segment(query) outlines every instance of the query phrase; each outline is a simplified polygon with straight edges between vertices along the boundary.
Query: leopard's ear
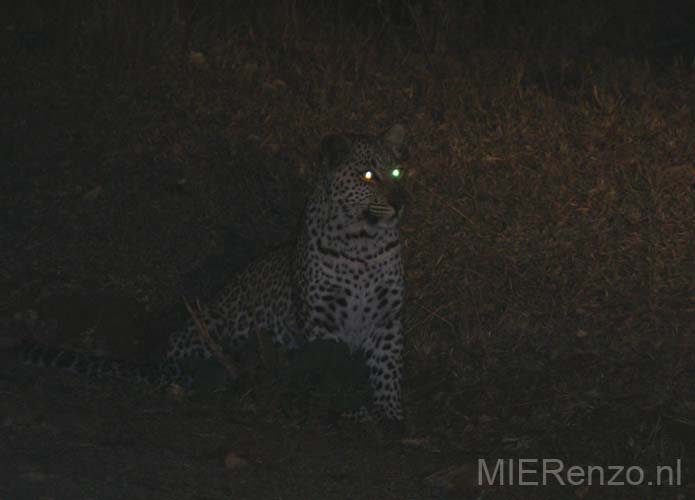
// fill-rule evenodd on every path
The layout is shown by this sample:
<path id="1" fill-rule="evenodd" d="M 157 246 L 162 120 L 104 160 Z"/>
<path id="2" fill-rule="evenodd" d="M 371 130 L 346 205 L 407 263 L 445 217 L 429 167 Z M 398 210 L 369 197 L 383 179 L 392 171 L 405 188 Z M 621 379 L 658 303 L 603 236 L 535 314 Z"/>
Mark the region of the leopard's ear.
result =
<path id="1" fill-rule="evenodd" d="M 320 161 L 322 168 L 327 169 L 333 168 L 347 157 L 351 148 L 351 142 L 348 137 L 341 135 L 329 135 L 324 138 L 321 143 L 320 157 Z"/>
<path id="2" fill-rule="evenodd" d="M 384 144 L 394 155 L 399 160 L 403 160 L 406 152 L 406 130 L 403 124 L 396 124 L 382 134 L 382 140 Z"/>

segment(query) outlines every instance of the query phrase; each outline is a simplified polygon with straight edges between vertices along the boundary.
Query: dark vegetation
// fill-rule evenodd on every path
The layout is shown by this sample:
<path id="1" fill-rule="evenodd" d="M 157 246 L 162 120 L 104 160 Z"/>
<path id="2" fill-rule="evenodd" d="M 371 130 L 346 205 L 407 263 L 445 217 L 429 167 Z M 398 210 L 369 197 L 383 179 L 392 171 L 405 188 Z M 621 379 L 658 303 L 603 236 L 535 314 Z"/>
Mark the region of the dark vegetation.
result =
<path id="1" fill-rule="evenodd" d="M 132 358 L 156 354 L 161 336 L 185 313 L 180 296 L 209 298 L 229 274 L 257 255 L 291 236 L 314 177 L 316 147 L 324 134 L 344 130 L 379 131 L 398 121 L 409 126 L 412 204 L 404 228 L 409 284 L 406 400 L 411 438 L 403 442 L 386 439 L 377 428 L 331 427 L 323 423 L 342 390 L 329 382 L 307 393 L 259 370 L 238 388 L 179 400 L 146 390 L 80 380 L 53 373 L 4 367 L 0 384 L 0 498 L 688 498 L 695 497 L 695 7 L 692 2 L 570 1 L 363 2 L 110 0 L 15 1 L 1 27 L 0 118 L 0 317 L 39 315 L 32 334 L 47 342 Z M 477 458 L 560 458 L 568 465 L 640 465 L 651 480 L 655 466 L 683 462 L 681 486 L 477 487 Z M 4 329 L 3 346 L 11 346 L 23 331 Z"/>

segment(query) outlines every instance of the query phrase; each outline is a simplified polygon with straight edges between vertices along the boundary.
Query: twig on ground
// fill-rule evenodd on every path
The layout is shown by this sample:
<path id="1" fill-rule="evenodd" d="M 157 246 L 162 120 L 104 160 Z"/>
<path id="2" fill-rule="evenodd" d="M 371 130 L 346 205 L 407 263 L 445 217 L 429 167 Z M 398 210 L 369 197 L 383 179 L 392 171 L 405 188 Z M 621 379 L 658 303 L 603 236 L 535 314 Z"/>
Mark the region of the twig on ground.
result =
<path id="1" fill-rule="evenodd" d="M 201 307 L 199 301 L 196 301 L 196 305 L 195 309 L 191 306 L 184 297 L 184 303 L 186 307 L 197 326 L 201 338 L 205 344 L 224 368 L 225 368 L 231 377 L 235 379 L 239 378 L 240 370 L 225 356 L 223 351 L 219 344 L 213 340 L 207 328 L 207 325 L 200 319 Z"/>

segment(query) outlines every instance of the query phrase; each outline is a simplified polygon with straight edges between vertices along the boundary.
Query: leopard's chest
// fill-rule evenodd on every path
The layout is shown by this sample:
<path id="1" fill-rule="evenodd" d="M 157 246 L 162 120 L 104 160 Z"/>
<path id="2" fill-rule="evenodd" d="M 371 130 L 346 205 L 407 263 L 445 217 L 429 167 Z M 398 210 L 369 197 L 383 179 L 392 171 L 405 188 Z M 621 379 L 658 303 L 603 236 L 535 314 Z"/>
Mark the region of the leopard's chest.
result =
<path id="1" fill-rule="evenodd" d="M 373 330 L 388 323 L 399 316 L 404 290 L 400 246 L 377 242 L 363 242 L 352 248 L 341 248 L 328 242 L 316 242 L 317 252 L 307 265 L 306 303 L 309 323 L 328 335 L 343 340 L 353 347 L 358 346 L 368 337 Z"/>
<path id="2" fill-rule="evenodd" d="M 343 288 L 341 292 L 345 298 L 345 305 L 341 312 L 338 325 L 340 332 L 351 338 L 359 338 L 368 336 L 374 328 L 388 323 L 397 313 L 400 309 L 400 302 L 394 305 L 396 297 L 401 295 L 401 288 L 395 283 L 386 279 L 387 273 L 380 273 L 375 269 L 353 284 L 353 288 Z"/>

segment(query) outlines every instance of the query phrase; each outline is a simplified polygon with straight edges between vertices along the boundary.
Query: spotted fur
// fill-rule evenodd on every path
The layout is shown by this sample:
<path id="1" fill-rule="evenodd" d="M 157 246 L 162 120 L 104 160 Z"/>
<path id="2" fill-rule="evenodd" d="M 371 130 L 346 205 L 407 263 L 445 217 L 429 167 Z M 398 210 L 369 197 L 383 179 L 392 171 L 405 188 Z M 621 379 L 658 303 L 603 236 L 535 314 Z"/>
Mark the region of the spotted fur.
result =
<path id="1" fill-rule="evenodd" d="M 405 289 L 399 230 L 399 221 L 406 199 L 403 183 L 401 160 L 405 137 L 404 126 L 396 125 L 380 136 L 335 135 L 325 138 L 322 144 L 321 170 L 316 187 L 307 204 L 299 237 L 294 246 L 269 254 L 236 276 L 218 300 L 202 308 L 199 315 L 214 341 L 228 353 L 239 352 L 256 333 L 270 332 L 274 343 L 291 349 L 316 339 L 332 339 L 346 343 L 352 352 L 362 352 L 366 360 L 373 397 L 371 416 L 394 421 L 402 420 L 401 387 L 404 338 L 401 314 Z M 75 372 L 101 377 L 118 377 L 158 384 L 191 383 L 186 371 L 187 360 L 211 358 L 212 354 L 203 340 L 194 321 L 190 319 L 184 328 L 171 335 L 165 361 L 158 366 L 144 366 L 68 351 L 32 346 L 24 350 L 25 360 L 33 364 L 62 367 Z"/>

